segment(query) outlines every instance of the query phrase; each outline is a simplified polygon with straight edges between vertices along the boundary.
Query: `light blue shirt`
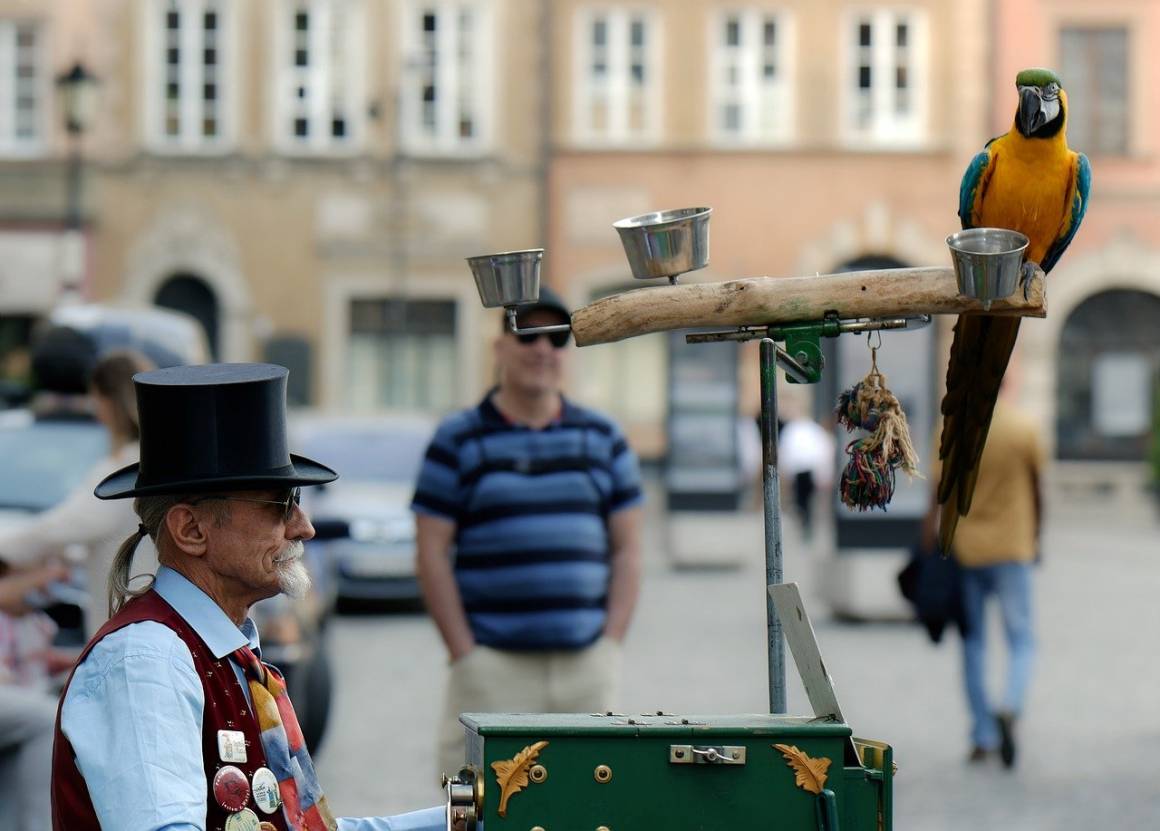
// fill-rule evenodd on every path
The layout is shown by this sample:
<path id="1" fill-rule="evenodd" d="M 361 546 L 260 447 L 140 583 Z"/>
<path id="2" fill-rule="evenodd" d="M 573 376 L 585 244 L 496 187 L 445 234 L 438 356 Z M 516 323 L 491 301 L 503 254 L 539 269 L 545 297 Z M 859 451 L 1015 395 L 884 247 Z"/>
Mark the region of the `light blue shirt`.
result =
<path id="1" fill-rule="evenodd" d="M 61 728 L 71 745 L 103 831 L 204 831 L 206 823 L 207 786 L 202 756 L 203 687 L 186 644 L 169 628 L 159 623 L 146 621 L 128 625 L 100 640 L 76 671 L 62 705 Z M 260 655 L 259 633 L 250 618 L 239 629 L 213 600 L 178 572 L 161 566 L 153 588 L 200 636 L 215 658 L 222 658 L 247 644 Z M 444 808 L 438 807 L 392 817 L 338 819 L 339 831 L 425 831 L 445 828 Z M 241 668 L 231 661 L 243 690 L 249 694 Z"/>

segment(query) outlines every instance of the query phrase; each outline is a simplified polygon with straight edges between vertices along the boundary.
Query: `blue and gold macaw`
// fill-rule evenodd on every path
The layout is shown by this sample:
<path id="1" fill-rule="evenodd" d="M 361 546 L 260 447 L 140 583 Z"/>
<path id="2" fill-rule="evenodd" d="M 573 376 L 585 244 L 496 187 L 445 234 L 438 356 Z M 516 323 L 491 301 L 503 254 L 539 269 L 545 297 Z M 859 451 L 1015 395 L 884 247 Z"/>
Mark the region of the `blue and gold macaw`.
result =
<path id="1" fill-rule="evenodd" d="M 1066 141 L 1067 97 L 1056 74 L 1048 69 L 1025 69 L 1016 78 L 1019 101 L 1013 125 L 1007 133 L 990 141 L 972 160 L 961 183 L 958 211 L 963 228 L 998 227 L 1019 231 L 1030 239 L 1024 273 L 1024 291 L 1033 272 L 1030 262 L 1038 263 L 1045 273 L 1051 270 L 1073 239 L 1087 209 L 1092 172 L 1086 156 L 1069 149 Z M 942 552 L 949 553 L 957 523 L 970 509 L 978 468 L 1002 380 L 1017 338 L 1020 318 L 979 314 L 961 315 L 956 323 L 941 410 L 944 420 L 939 452 L 942 467 L 937 496 L 940 505 L 939 542 Z"/>

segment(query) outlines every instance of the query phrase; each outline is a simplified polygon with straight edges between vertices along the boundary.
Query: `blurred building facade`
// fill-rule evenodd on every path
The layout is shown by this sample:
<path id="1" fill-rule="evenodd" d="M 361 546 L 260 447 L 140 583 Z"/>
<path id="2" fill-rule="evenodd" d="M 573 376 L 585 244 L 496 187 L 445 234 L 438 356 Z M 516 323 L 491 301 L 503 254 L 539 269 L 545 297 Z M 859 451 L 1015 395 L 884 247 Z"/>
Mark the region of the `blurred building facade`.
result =
<path id="1" fill-rule="evenodd" d="M 956 189 L 967 159 L 981 146 L 987 119 L 989 24 L 986 2 L 853 3 L 830 0 L 737 3 L 684 0 L 611 7 L 575 0 L 555 4 L 549 251 L 552 275 L 567 281 L 569 297 L 578 304 L 631 281 L 611 221 L 658 208 L 712 205 L 710 267 L 683 280 L 710 280 L 759 275 L 781 276 L 833 272 L 852 264 L 923 265 L 945 261 L 944 236 L 956 228 Z M 647 449 L 661 447 L 669 343 L 660 336 L 581 352 L 577 376 L 585 396 L 617 414 Z M 741 376 L 747 410 L 757 409 L 755 350 L 750 349 Z"/>
<path id="2" fill-rule="evenodd" d="M 712 264 L 688 280 L 830 272 L 855 264 L 921 265 L 946 261 L 943 237 L 955 228 L 957 185 L 970 156 L 1011 121 L 1016 70 L 1036 63 L 1058 68 L 1072 97 L 1071 142 L 1093 159 L 1096 187 L 1084 229 L 1051 278 L 1051 317 L 1023 326 L 1020 396 L 1040 415 L 1060 456 L 1081 459 L 1138 459 L 1148 433 L 1160 351 L 1153 321 L 1160 306 L 1160 168 L 1155 148 L 1160 7 L 1131 0 L 1028 0 L 886 3 L 843 0 L 590 2 L 581 0 L 0 0 L 0 351 L 22 339 L 79 273 L 87 299 L 174 306 L 201 318 L 220 360 L 270 359 L 292 366 L 293 399 L 325 408 L 445 410 L 474 400 L 490 379 L 489 349 L 499 317 L 479 309 L 463 256 L 545 245 L 545 278 L 577 305 L 632 283 L 611 222 L 649 209 L 712 205 Z M 645 456 L 663 455 L 670 343 L 659 335 L 575 354 L 571 389 L 621 420 Z M 67 255 L 67 136 L 62 127 L 53 78 L 79 59 L 101 80 L 99 115 L 84 138 L 84 259 Z M 740 373 L 749 410 L 757 404 L 751 349 Z"/>
<path id="3" fill-rule="evenodd" d="M 533 2 L 326 0 L 115 0 L 39 3 L 0 0 L 0 69 L 20 81 L 25 53 L 34 54 L 38 140 L 6 154 L 1 201 L 13 222 L 58 224 L 63 145 L 52 95 L 52 75 L 79 58 L 101 80 L 100 117 L 85 140 L 85 201 L 88 254 L 82 291 L 88 299 L 173 306 L 202 319 L 217 359 L 270 359 L 292 367 L 291 399 L 327 408 L 444 410 L 472 399 L 489 373 L 481 311 L 463 257 L 535 244 L 542 236 L 542 145 L 540 123 L 540 3 Z M 55 298 L 47 287 L 23 312 L 42 312 Z"/>

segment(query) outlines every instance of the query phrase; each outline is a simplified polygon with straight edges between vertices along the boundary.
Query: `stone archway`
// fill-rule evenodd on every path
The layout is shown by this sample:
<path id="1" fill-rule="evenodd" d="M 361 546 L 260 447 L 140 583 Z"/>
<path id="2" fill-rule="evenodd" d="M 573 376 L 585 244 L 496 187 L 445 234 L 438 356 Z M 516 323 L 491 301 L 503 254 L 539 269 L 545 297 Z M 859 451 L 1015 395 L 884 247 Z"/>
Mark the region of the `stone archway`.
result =
<path id="1" fill-rule="evenodd" d="M 220 359 L 220 313 L 218 299 L 212 288 L 196 274 L 180 273 L 172 276 L 160 285 L 154 298 L 154 303 L 159 306 L 183 312 L 197 319 L 204 329 L 212 360 Z"/>
<path id="2" fill-rule="evenodd" d="M 1138 461 L 1146 455 L 1152 427 L 1153 404 L 1157 375 L 1160 370 L 1160 331 L 1155 324 L 1160 318 L 1160 295 L 1137 290 L 1113 288 L 1089 296 L 1068 315 L 1061 331 L 1057 355 L 1067 357 L 1057 363 L 1056 407 L 1056 452 L 1060 459 Z"/>
<path id="3" fill-rule="evenodd" d="M 1064 327 L 1074 311 L 1092 296 L 1114 289 L 1136 291 L 1160 296 L 1160 250 L 1149 247 L 1133 236 L 1124 234 L 1102 247 L 1073 258 L 1066 255 L 1047 278 L 1048 314 L 1047 319 L 1025 319 L 1021 328 L 1018 348 L 1018 392 L 1020 404 L 1046 426 L 1057 426 L 1060 349 Z M 1056 453 L 1056 429 L 1046 429 L 1043 437 L 1050 443 L 1052 455 Z"/>
<path id="4" fill-rule="evenodd" d="M 217 340 L 215 356 L 218 360 L 234 362 L 251 360 L 253 355 L 253 306 L 248 285 L 242 273 L 240 252 L 234 239 L 210 213 L 197 207 L 183 206 L 161 211 L 154 222 L 136 241 L 129 253 L 122 298 L 134 304 L 151 305 L 156 301 L 162 288 L 176 276 L 190 277 L 201 282 L 212 294 L 217 304 Z"/>
<path id="5" fill-rule="evenodd" d="M 816 237 L 803 243 L 797 260 L 796 273 L 802 275 L 832 272 L 837 264 L 878 260 L 886 260 L 923 265 L 948 261 L 948 254 L 943 237 L 930 233 L 918 221 L 906 216 L 893 214 L 888 203 L 877 201 L 866 205 L 861 216 L 835 222 Z M 872 264 L 863 267 L 880 267 Z"/>

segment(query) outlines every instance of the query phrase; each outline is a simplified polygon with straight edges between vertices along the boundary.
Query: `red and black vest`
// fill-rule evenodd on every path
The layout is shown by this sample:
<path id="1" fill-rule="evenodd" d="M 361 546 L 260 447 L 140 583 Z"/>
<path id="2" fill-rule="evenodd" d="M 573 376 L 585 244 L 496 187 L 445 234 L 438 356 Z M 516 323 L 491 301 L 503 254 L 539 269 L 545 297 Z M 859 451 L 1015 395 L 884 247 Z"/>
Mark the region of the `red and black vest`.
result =
<path id="1" fill-rule="evenodd" d="M 213 780 L 217 771 L 228 763 L 240 768 L 249 780 L 255 770 L 266 764 L 256 719 L 228 658 L 215 659 L 200 637 L 178 613 L 155 592 L 151 590 L 128 603 L 95 634 L 78 659 L 78 666 L 103 637 L 133 623 L 151 621 L 165 625 L 177 634 L 189 648 L 197 675 L 202 681 L 205 701 L 202 730 L 203 761 L 207 790 L 206 830 L 222 831 L 229 813 L 213 799 Z M 77 767 L 73 748 L 61 730 L 61 709 L 72 678 L 71 673 L 58 706 L 53 753 L 52 794 L 53 831 L 101 831 L 86 784 Z M 219 730 L 240 731 L 244 734 L 247 762 L 227 763 L 219 760 L 218 735 Z M 254 805 L 251 796 L 249 808 L 280 831 L 288 831 L 282 811 L 269 815 L 262 814 Z M 103 764 L 116 765 L 116 759 L 106 759 Z"/>

